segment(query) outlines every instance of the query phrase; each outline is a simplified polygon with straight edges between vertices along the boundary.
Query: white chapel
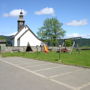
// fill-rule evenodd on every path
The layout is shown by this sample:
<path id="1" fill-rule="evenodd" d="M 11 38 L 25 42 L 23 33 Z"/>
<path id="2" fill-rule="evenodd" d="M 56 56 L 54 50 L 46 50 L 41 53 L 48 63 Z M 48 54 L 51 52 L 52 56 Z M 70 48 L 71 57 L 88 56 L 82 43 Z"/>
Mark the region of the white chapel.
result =
<path id="1" fill-rule="evenodd" d="M 24 16 L 22 11 L 21 10 L 19 17 L 18 22 L 17 20 L 18 24 L 18 31 L 15 36 L 14 39 L 14 46 L 28 46 L 28 44 L 31 46 L 40 46 L 42 43 L 41 39 L 40 41 L 39 39 L 31 30 L 26 24 L 25 26 L 25 21 L 23 17 Z"/>

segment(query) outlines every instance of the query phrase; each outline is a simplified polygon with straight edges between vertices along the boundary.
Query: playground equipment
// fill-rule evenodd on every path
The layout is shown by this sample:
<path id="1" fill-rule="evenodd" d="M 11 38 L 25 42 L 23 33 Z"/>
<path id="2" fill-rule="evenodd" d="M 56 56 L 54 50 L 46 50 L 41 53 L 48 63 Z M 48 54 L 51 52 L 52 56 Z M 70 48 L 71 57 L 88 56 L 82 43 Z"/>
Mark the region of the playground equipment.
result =
<path id="1" fill-rule="evenodd" d="M 80 37 L 76 37 L 74 38 L 70 38 L 64 39 L 64 40 L 61 46 L 62 46 L 61 52 L 69 52 L 71 54 L 74 48 L 76 49 L 76 51 L 80 52 L 79 46 L 76 40 L 82 38 Z M 65 41 L 67 40 L 71 40 L 70 39 L 74 42 L 73 43 L 69 51 L 69 49 L 67 49 Z"/>
<path id="2" fill-rule="evenodd" d="M 49 52 L 47 45 L 44 45 L 44 52 L 47 53 Z"/>

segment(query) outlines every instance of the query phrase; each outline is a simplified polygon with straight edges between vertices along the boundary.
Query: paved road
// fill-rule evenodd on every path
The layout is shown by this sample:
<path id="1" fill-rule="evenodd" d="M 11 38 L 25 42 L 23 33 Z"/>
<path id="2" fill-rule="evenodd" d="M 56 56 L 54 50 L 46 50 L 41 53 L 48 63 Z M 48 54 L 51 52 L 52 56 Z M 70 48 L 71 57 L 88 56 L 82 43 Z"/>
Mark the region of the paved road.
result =
<path id="1" fill-rule="evenodd" d="M 90 69 L 78 67 L 65 65 L 52 63 L 48 62 L 40 61 L 36 60 L 28 59 L 17 57 L 11 57 L 9 58 L 0 58 L 0 90 L 90 90 Z"/>

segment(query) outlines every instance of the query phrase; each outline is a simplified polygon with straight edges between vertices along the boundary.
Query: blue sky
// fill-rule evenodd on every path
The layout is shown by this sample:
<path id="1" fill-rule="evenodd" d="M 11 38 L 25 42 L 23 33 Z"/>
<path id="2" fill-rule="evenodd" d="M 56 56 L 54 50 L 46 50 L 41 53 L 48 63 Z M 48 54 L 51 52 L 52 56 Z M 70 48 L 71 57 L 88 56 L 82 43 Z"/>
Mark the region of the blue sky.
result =
<path id="1" fill-rule="evenodd" d="M 47 18 L 56 17 L 59 21 L 63 23 L 63 28 L 66 32 L 66 36 L 64 37 L 75 37 L 80 36 L 88 38 L 90 38 L 90 0 L 0 0 L 0 35 L 11 35 L 13 33 L 17 32 L 17 25 L 18 13 L 22 7 L 22 9 L 25 15 L 24 19 L 25 19 L 27 25 L 31 28 L 34 33 L 37 33 L 39 26 L 40 28 L 43 24 L 43 21 Z"/>

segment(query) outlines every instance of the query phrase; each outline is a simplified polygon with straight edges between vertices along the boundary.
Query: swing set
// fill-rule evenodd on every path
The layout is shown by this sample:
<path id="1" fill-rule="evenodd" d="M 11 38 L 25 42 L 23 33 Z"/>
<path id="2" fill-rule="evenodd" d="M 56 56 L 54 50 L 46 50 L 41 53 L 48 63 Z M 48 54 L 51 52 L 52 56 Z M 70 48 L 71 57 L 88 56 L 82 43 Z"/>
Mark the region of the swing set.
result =
<path id="1" fill-rule="evenodd" d="M 74 49 L 76 49 L 77 52 L 80 52 L 79 46 L 77 40 L 78 40 L 82 37 L 74 37 L 76 38 L 72 38 L 64 39 L 62 44 L 61 45 L 61 52 L 69 52 L 71 54 Z M 69 50 L 66 45 L 66 40 L 72 40 L 73 42 L 71 47 L 70 48 Z"/>

